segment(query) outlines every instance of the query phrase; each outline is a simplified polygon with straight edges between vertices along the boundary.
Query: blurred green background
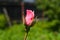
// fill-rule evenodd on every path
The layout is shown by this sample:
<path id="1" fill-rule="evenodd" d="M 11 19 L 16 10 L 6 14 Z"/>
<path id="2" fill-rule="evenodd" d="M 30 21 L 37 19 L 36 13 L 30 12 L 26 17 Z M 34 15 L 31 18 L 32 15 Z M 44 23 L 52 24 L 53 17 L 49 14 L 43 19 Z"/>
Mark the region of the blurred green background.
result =
<path id="1" fill-rule="evenodd" d="M 43 10 L 44 18 L 47 16 L 48 20 L 43 20 L 45 19 L 41 20 L 40 20 L 35 23 L 33 27 L 31 27 L 31 29 L 28 35 L 27 40 L 60 40 L 60 0 L 36 0 L 36 3 L 35 4 L 37 9 L 39 10 Z M 7 22 L 5 17 L 4 14 L 0 14 L 0 40 L 23 40 L 25 32 L 24 30 L 25 26 L 21 23 L 22 24 L 16 24 L 14 21 L 14 25 L 10 27 L 7 26 Z"/>

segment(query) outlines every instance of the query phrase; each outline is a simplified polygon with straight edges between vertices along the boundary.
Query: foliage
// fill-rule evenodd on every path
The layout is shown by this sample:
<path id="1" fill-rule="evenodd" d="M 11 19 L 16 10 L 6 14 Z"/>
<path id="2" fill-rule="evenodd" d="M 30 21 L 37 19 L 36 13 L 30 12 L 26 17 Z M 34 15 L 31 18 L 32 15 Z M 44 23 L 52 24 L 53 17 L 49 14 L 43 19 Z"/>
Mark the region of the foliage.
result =
<path id="1" fill-rule="evenodd" d="M 0 14 L 0 27 L 5 27 L 5 26 L 7 22 L 5 16 L 2 14 Z"/>
<path id="2" fill-rule="evenodd" d="M 45 11 L 44 12 L 44 16 L 48 16 L 48 17 L 50 20 L 53 19 L 51 20 L 55 19 L 59 19 L 60 21 L 60 0 L 36 0 L 36 5 L 37 9 Z"/>
<path id="3" fill-rule="evenodd" d="M 39 21 L 35 23 L 34 26 L 31 27 L 31 30 L 30 30 L 27 38 L 27 40 L 50 40 L 51 39 L 51 40 L 55 40 L 55 39 L 60 40 L 60 38 L 59 38 L 60 36 L 59 35 L 60 35 L 60 33 L 57 34 L 57 36 L 55 36 L 53 31 L 49 31 L 47 28 L 49 28 L 49 27 L 54 27 L 54 25 L 56 25 L 56 23 L 58 23 L 59 21 L 58 20 L 53 20 L 54 21 L 48 22 L 48 21 Z M 24 28 L 26 27 L 23 24 L 19 24 L 19 25 L 16 24 L 3 30 L 3 29 L 0 29 L 0 40 L 23 40 L 24 39 L 24 34 L 25 34 Z M 0 18 L 2 18 L 0 21 L 2 21 L 2 23 L 4 23 L 4 24 L 2 24 L 2 25 L 5 25 L 6 21 L 2 15 L 1 16 Z M 6 26 L 4 26 L 5 28 Z M 4 21 L 4 22 L 3 21 Z M 0 25 L 1 25 L 1 24 Z M 3 27 L 3 26 L 2 26 Z"/>
<path id="4" fill-rule="evenodd" d="M 57 28 L 57 31 L 60 27 L 60 0 L 36 0 L 36 5 L 37 9 L 42 10 L 43 10 L 44 17 L 47 17 L 48 18 L 48 22 L 45 21 L 46 24 L 47 22 L 47 26 L 45 23 L 43 26 L 50 27 L 52 29 L 56 30 Z M 53 26 L 51 26 L 52 24 Z M 53 25 L 53 24 L 54 24 L 55 25 Z"/>
<path id="5" fill-rule="evenodd" d="M 51 32 L 46 29 L 44 29 L 41 27 L 42 26 L 40 22 L 37 22 L 35 25 L 31 27 L 30 31 L 27 38 L 27 40 L 50 40 L 51 39 L 51 40 L 54 40 L 57 39 L 60 40 L 60 38 L 59 38 L 60 36 L 59 35 L 60 35 L 60 33 L 57 34 L 57 36 L 54 35 L 54 33 L 52 31 Z M 4 30 L 0 30 L 0 40 L 23 40 L 24 37 L 24 34 L 25 34 L 24 28 L 26 27 L 23 24 L 17 25 L 16 24 L 11 27 Z M 39 26 L 39 23 L 41 26 Z M 56 37 L 56 38 L 55 38 Z"/>

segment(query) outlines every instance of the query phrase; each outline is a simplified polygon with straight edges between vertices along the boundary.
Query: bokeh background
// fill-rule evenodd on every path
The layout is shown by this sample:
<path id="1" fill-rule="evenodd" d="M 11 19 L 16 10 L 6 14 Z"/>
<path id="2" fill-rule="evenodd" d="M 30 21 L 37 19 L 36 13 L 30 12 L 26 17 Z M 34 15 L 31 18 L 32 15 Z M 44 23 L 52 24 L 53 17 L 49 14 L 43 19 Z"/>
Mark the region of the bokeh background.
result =
<path id="1" fill-rule="evenodd" d="M 24 2 L 24 5 L 23 4 L 24 10 L 24 14 L 26 14 L 26 9 L 30 9 L 35 11 L 35 20 L 36 22 L 31 28 L 28 35 L 27 40 L 60 40 L 60 0 L 35 0 L 30 3 L 28 1 L 26 2 L 23 1 L 25 0 L 22 1 L 18 0 L 20 1 L 16 0 L 18 1 L 14 0 L 13 1 L 11 0 L 9 1 L 5 0 L 7 1 L 3 0 L 4 1 L 0 0 L 0 40 L 23 40 L 24 38 L 25 31 L 24 30 L 25 27 L 22 22 L 22 14 L 21 16 L 22 13 L 21 8 L 22 10 L 21 2 Z"/>

